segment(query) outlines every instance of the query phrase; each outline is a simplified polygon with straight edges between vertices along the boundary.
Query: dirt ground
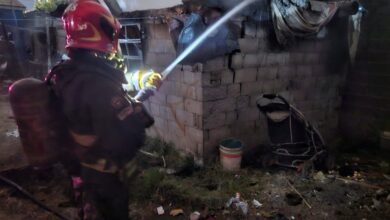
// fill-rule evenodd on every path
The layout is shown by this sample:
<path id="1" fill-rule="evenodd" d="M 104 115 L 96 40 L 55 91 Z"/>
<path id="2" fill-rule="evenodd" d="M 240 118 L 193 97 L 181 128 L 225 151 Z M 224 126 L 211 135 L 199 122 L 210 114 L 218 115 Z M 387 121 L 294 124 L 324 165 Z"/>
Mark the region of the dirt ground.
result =
<path id="1" fill-rule="evenodd" d="M 189 219 L 189 215 L 195 211 L 199 211 L 203 219 L 231 220 L 236 219 L 284 219 L 297 220 L 306 219 L 310 220 L 333 219 L 361 219 L 374 220 L 390 219 L 390 174 L 389 155 L 378 152 L 369 152 L 363 151 L 352 154 L 339 154 L 336 170 L 329 172 L 314 172 L 305 176 L 293 170 L 285 170 L 276 168 L 270 169 L 247 167 L 237 172 L 224 172 L 217 164 L 210 167 L 194 170 L 176 175 L 169 175 L 161 169 L 161 164 L 157 163 L 150 165 L 139 163 L 139 173 L 136 177 L 132 177 L 129 183 L 131 201 L 129 206 L 131 219 Z M 10 111 L 5 92 L 6 86 L 2 85 L 0 95 L 0 146 L 1 150 L 0 159 L 1 170 L 9 170 L 1 174 L 18 183 L 40 201 L 71 219 L 76 219 L 77 209 L 70 199 L 69 179 L 59 164 L 50 169 L 36 171 L 26 167 L 26 160 L 22 156 L 20 143 L 17 137 L 6 135 L 9 131 L 13 131 L 17 128 L 10 116 Z M 40 208 L 29 200 L 14 188 L 0 181 L 0 220 L 53 220 L 58 218 L 52 214 Z M 226 203 L 239 192 L 241 201 L 249 206 L 247 215 L 234 203 L 228 207 Z M 170 211 L 179 207 L 185 211 L 183 215 L 173 217 L 169 215 Z M 159 206 L 163 206 L 166 214 L 158 216 L 155 209 Z M 261 207 L 257 207 L 252 203 L 254 199 L 261 203 Z M 177 159 L 167 157 L 168 168 L 170 159 L 177 164 Z"/>

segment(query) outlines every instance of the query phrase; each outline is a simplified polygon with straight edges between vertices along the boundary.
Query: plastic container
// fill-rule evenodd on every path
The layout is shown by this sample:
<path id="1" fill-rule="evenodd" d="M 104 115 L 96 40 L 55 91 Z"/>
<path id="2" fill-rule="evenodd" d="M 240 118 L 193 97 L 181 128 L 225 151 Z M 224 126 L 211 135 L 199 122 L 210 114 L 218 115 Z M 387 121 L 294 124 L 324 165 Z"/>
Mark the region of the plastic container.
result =
<path id="1" fill-rule="evenodd" d="M 223 169 L 227 171 L 236 171 L 240 169 L 241 165 L 242 155 L 242 151 L 243 145 L 241 141 L 237 139 L 231 138 L 232 139 L 227 139 L 222 141 L 219 148 L 220 154 L 220 158 L 221 164 Z"/>

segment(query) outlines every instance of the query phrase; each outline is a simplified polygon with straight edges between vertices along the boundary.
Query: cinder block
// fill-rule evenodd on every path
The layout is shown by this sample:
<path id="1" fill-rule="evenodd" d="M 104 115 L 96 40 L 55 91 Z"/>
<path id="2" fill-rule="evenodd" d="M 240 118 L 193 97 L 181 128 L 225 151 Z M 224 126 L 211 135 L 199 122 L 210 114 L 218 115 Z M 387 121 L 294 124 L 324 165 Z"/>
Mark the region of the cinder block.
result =
<path id="1" fill-rule="evenodd" d="M 262 88 L 264 83 L 263 82 L 255 81 L 254 82 L 242 83 L 241 88 L 241 95 L 250 95 L 257 94 L 262 92 Z"/>
<path id="2" fill-rule="evenodd" d="M 203 101 L 209 101 L 222 99 L 227 97 L 227 86 L 223 85 L 224 86 L 212 87 L 204 87 L 202 88 L 203 92 Z"/>
<path id="3" fill-rule="evenodd" d="M 258 55 L 256 54 L 247 54 L 243 56 L 243 67 L 246 68 L 256 67 L 260 66 L 260 63 L 258 61 Z"/>
<path id="4" fill-rule="evenodd" d="M 202 101 L 203 99 L 203 95 L 202 88 L 198 86 L 185 86 L 185 84 L 182 88 L 182 94 L 185 98 L 189 98 L 195 100 Z"/>
<path id="5" fill-rule="evenodd" d="M 203 143 L 203 139 L 204 137 L 203 132 L 204 134 L 203 130 L 196 128 L 188 126 L 186 126 L 185 129 L 186 134 L 186 138 L 197 143 Z"/>
<path id="6" fill-rule="evenodd" d="M 257 80 L 257 81 L 272 80 L 273 80 L 277 79 L 278 75 L 278 68 L 276 67 L 261 67 L 258 69 Z"/>
<path id="7" fill-rule="evenodd" d="M 304 57 L 304 62 L 308 64 L 319 64 L 320 62 L 320 53 L 306 53 Z"/>
<path id="8" fill-rule="evenodd" d="M 306 79 L 306 78 L 311 76 L 312 72 L 312 66 L 310 65 L 298 65 L 297 68 L 297 77 L 300 78 Z"/>
<path id="9" fill-rule="evenodd" d="M 169 106 L 175 109 L 179 109 L 183 110 L 184 108 L 184 98 L 179 96 L 173 95 L 168 95 L 167 98 L 167 102 L 168 106 Z"/>
<path id="10" fill-rule="evenodd" d="M 245 121 L 253 121 L 253 122 L 260 119 L 260 113 L 258 108 L 254 107 L 250 107 L 246 108 L 238 110 L 238 121 L 242 122 Z"/>
<path id="11" fill-rule="evenodd" d="M 160 115 L 160 107 L 159 105 L 154 103 L 150 103 L 150 114 L 151 114 L 155 117 Z"/>
<path id="12" fill-rule="evenodd" d="M 242 38 L 238 39 L 239 44 L 241 52 L 242 53 L 247 54 L 254 53 L 254 55 L 257 51 L 259 46 L 259 39 L 255 38 Z"/>
<path id="13" fill-rule="evenodd" d="M 169 65 L 176 57 L 177 56 L 173 53 L 159 53 L 147 52 L 145 56 L 145 64 L 154 68 L 154 69 L 157 67 L 165 67 Z"/>
<path id="14" fill-rule="evenodd" d="M 271 66 L 279 64 L 279 60 L 278 60 L 279 58 L 277 53 L 268 53 L 266 60 L 266 64 L 267 66 Z"/>
<path id="15" fill-rule="evenodd" d="M 168 26 L 165 24 L 155 24 L 150 26 L 150 32 L 148 33 L 149 35 L 150 36 L 155 39 L 170 39 L 170 35 L 168 30 Z"/>
<path id="16" fill-rule="evenodd" d="M 267 29 L 260 25 L 257 25 L 256 36 L 258 38 L 267 38 L 268 33 Z"/>
<path id="17" fill-rule="evenodd" d="M 232 111 L 236 109 L 236 99 L 230 97 L 222 100 L 205 102 L 203 103 L 204 115 L 212 114 L 220 112 L 223 112 Z"/>
<path id="18" fill-rule="evenodd" d="M 149 102 L 152 103 L 163 105 L 166 104 L 166 95 L 160 91 L 159 91 L 149 98 Z"/>
<path id="19" fill-rule="evenodd" d="M 217 142 L 221 142 L 222 140 L 227 138 L 231 136 L 231 132 L 229 127 L 225 126 L 224 127 L 220 127 L 215 129 L 210 129 L 209 132 L 209 140 L 213 140 Z"/>
<path id="20" fill-rule="evenodd" d="M 232 85 L 228 85 L 228 97 L 236 97 L 240 95 L 241 91 L 241 84 L 230 84 Z"/>
<path id="21" fill-rule="evenodd" d="M 249 107 L 249 103 L 250 99 L 249 96 L 239 96 L 238 98 L 237 96 L 236 103 L 236 108 L 239 109 L 245 108 Z"/>
<path id="22" fill-rule="evenodd" d="M 226 70 L 222 72 L 221 75 L 221 84 L 223 85 L 228 84 L 232 84 L 233 82 L 234 73 L 230 70 Z"/>
<path id="23" fill-rule="evenodd" d="M 168 39 L 156 39 L 152 38 L 147 40 L 148 50 L 149 52 L 160 53 L 176 53 L 176 52 L 173 45 L 172 40 Z"/>
<path id="24" fill-rule="evenodd" d="M 304 62 L 304 60 L 305 54 L 300 52 L 291 52 L 290 55 L 290 63 L 293 64 L 303 64 Z"/>
<path id="25" fill-rule="evenodd" d="M 219 57 L 208 61 L 204 64 L 203 69 L 204 72 L 208 72 L 224 70 L 228 68 L 228 62 L 227 57 Z"/>
<path id="26" fill-rule="evenodd" d="M 295 65 L 289 65 L 285 66 L 279 66 L 278 69 L 278 79 L 289 79 L 294 78 L 297 70 Z"/>
<path id="27" fill-rule="evenodd" d="M 167 76 L 165 81 L 179 82 L 183 82 L 183 72 L 180 67 L 177 67 Z"/>
<path id="28" fill-rule="evenodd" d="M 238 137 L 239 136 L 243 134 L 248 134 L 253 133 L 253 132 L 255 128 L 255 121 L 253 120 L 254 121 L 241 122 L 243 121 L 239 122 L 239 121 L 234 124 L 233 124 L 230 126 L 232 134 L 232 136 Z"/>
<path id="29" fill-rule="evenodd" d="M 242 53 L 239 53 L 232 55 L 232 60 L 231 67 L 234 69 L 238 69 L 243 68 L 243 64 L 244 56 Z"/>
<path id="30" fill-rule="evenodd" d="M 249 82 L 253 82 L 256 81 L 257 69 L 258 68 L 244 68 L 246 69 L 242 69 L 236 70 L 235 79 L 234 78 L 235 83 Z"/>
<path id="31" fill-rule="evenodd" d="M 167 120 L 172 121 L 175 119 L 174 113 L 175 109 L 169 106 L 160 106 L 160 117 Z"/>
<path id="32" fill-rule="evenodd" d="M 173 109 L 173 113 L 175 121 L 180 124 L 181 127 L 184 127 L 185 125 L 190 126 L 195 126 L 195 118 L 194 113 L 191 113 L 183 110 L 177 109 Z"/>
<path id="33" fill-rule="evenodd" d="M 227 112 L 226 115 L 226 124 L 229 125 L 230 125 L 236 122 L 238 117 L 237 115 L 237 111 L 230 111 L 232 112 Z"/>
<path id="34" fill-rule="evenodd" d="M 154 117 L 155 123 L 154 122 L 154 127 L 158 128 L 158 129 L 163 131 L 166 130 L 167 130 L 168 126 L 168 122 L 167 120 L 160 117 Z"/>
<path id="35" fill-rule="evenodd" d="M 202 74 L 199 72 L 184 71 L 183 73 L 184 75 L 184 83 L 195 86 L 196 85 L 201 85 L 201 82 Z"/>
<path id="36" fill-rule="evenodd" d="M 203 104 L 202 102 L 190 99 L 185 99 L 184 103 L 184 109 L 189 112 L 197 114 L 202 115 L 203 111 Z"/>
<path id="37" fill-rule="evenodd" d="M 261 96 L 260 92 L 259 94 L 255 94 L 250 96 L 250 101 L 249 106 L 252 107 L 257 107 L 257 102 Z"/>
<path id="38" fill-rule="evenodd" d="M 184 137 L 185 135 L 185 127 L 179 123 L 175 121 L 168 121 L 168 132 L 169 132 L 173 135 L 175 135 L 179 137 Z"/>
<path id="39" fill-rule="evenodd" d="M 226 114 L 223 112 L 217 112 L 219 113 L 208 114 L 204 115 L 203 122 L 203 129 L 212 129 L 224 126 L 226 123 L 225 118 L 226 120 Z"/>
<path id="40" fill-rule="evenodd" d="M 268 54 L 266 53 L 257 53 L 257 59 L 259 66 L 267 66 L 267 60 Z"/>

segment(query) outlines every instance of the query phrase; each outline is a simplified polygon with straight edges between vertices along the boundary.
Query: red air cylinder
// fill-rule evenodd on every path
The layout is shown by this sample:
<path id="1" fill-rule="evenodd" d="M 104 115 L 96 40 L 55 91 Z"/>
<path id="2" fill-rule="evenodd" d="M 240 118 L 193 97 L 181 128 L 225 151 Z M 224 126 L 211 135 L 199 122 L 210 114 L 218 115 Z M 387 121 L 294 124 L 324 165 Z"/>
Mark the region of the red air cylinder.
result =
<path id="1" fill-rule="evenodd" d="M 59 108 L 52 96 L 53 96 L 49 86 L 44 82 L 40 80 L 32 78 L 26 78 L 15 82 L 9 89 L 10 101 L 13 113 L 19 130 L 20 136 L 24 151 L 32 166 L 46 166 L 57 161 L 58 157 L 61 152 L 62 146 L 66 143 L 67 131 L 63 118 L 58 110 Z"/>

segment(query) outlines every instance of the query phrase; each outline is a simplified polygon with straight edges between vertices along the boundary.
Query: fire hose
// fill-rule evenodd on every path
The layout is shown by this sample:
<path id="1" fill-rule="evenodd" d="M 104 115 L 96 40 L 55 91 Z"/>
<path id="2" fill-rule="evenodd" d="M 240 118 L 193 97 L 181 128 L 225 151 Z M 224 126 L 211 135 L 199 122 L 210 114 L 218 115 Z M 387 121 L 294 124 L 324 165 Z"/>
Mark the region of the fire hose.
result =
<path id="1" fill-rule="evenodd" d="M 27 198 L 37 205 L 41 208 L 53 214 L 59 218 L 59 219 L 66 220 L 72 220 L 55 210 L 49 207 L 40 201 L 36 198 L 30 193 L 24 189 L 24 188 L 13 181 L 7 178 L 2 175 L 0 175 L 0 180 L 16 189 L 17 190 L 21 193 Z"/>

